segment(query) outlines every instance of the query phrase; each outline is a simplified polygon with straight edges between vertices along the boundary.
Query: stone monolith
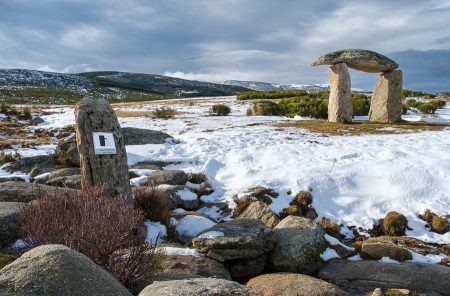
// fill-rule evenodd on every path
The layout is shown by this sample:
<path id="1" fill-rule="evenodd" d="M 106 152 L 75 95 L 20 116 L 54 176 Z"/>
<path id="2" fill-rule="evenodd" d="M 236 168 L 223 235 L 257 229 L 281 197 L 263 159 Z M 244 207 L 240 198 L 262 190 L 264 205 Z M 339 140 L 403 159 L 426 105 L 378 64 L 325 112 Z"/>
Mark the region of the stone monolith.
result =
<path id="1" fill-rule="evenodd" d="M 376 83 L 372 94 L 371 103 L 369 114 L 369 120 L 372 122 L 381 122 L 386 123 L 397 122 L 401 120 L 402 110 L 402 89 L 403 85 L 402 70 L 395 70 L 393 71 L 385 72 L 381 74 Z"/>
<path id="2" fill-rule="evenodd" d="M 111 196 L 118 195 L 124 195 L 130 199 L 132 195 L 129 180 L 127 158 L 124 141 L 118 120 L 112 108 L 105 100 L 101 99 L 96 100 L 89 98 L 85 98 L 75 108 L 76 133 L 77 145 L 80 157 L 81 177 L 82 189 L 90 188 L 95 186 L 104 185 Z M 96 147 L 94 150 L 94 141 Z"/>
<path id="3" fill-rule="evenodd" d="M 344 63 L 337 63 L 339 64 L 334 64 L 329 67 L 329 71 L 330 91 L 328 107 L 328 122 L 351 122 L 353 113 L 353 107 L 351 95 L 351 81 L 347 65 Z"/>

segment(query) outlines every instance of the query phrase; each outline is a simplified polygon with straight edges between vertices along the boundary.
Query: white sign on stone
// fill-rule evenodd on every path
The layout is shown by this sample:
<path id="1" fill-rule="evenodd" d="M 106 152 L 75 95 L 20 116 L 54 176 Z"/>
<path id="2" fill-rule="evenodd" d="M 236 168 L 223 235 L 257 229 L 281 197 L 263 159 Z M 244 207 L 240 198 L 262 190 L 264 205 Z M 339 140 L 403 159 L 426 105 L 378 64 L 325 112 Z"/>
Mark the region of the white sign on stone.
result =
<path id="1" fill-rule="evenodd" d="M 92 135 L 93 135 L 94 149 L 95 155 L 117 154 L 114 138 L 113 133 L 107 132 L 93 132 Z"/>

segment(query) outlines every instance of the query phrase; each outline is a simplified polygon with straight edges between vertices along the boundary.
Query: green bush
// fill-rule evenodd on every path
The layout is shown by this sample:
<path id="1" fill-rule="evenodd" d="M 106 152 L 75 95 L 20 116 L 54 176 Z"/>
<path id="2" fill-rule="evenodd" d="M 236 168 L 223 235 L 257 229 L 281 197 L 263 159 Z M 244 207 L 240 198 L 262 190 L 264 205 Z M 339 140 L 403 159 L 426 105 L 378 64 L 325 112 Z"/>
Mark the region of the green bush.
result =
<path id="1" fill-rule="evenodd" d="M 31 120 L 32 118 L 31 112 L 29 108 L 24 108 L 21 112 L 18 117 L 20 118 L 18 119 L 25 120 Z"/>
<path id="2" fill-rule="evenodd" d="M 237 100 L 245 100 L 260 99 L 258 100 L 265 99 L 278 99 L 283 98 L 296 97 L 305 95 L 309 94 L 306 91 L 302 90 L 289 90 L 281 91 L 273 90 L 271 91 L 255 91 L 247 92 L 240 94 L 237 96 Z"/>
<path id="3" fill-rule="evenodd" d="M 227 106 L 222 104 L 216 104 L 215 106 L 214 104 L 210 110 L 210 115 L 215 116 L 224 116 L 228 115 L 231 111 L 230 107 Z"/>
<path id="4" fill-rule="evenodd" d="M 403 90 L 403 96 L 406 97 L 421 97 L 425 98 L 432 99 L 436 97 L 437 96 L 433 94 L 420 91 L 415 91 L 404 89 Z"/>
<path id="5" fill-rule="evenodd" d="M 275 102 L 266 100 L 262 100 L 264 101 L 258 101 L 253 103 L 253 106 L 247 109 L 247 115 L 250 116 L 276 116 L 283 115 L 284 113 L 280 105 Z"/>
<path id="6" fill-rule="evenodd" d="M 438 108 L 439 107 L 434 104 L 427 102 L 428 103 L 423 103 L 418 106 L 419 111 L 425 114 L 434 114 L 435 112 Z"/>
<path id="7" fill-rule="evenodd" d="M 175 116 L 176 112 L 177 111 L 173 109 L 168 107 L 161 107 L 163 108 L 159 108 L 154 111 L 153 114 L 156 118 L 165 119 L 173 118 Z"/>
<path id="8" fill-rule="evenodd" d="M 370 101 L 369 97 L 363 94 L 354 94 L 352 95 L 353 109 L 353 116 L 364 116 L 368 115 L 370 108 Z"/>
<path id="9" fill-rule="evenodd" d="M 411 99 L 410 99 L 405 102 L 402 106 L 405 111 L 405 109 L 407 110 L 411 108 L 415 108 L 419 110 L 421 112 L 427 114 L 434 114 L 437 109 L 441 109 L 445 107 L 447 101 L 443 100 L 431 100 L 427 102 L 421 102 L 417 100 Z"/>
<path id="10" fill-rule="evenodd" d="M 280 106 L 286 116 L 293 117 L 297 115 L 306 117 L 310 117 L 326 119 L 327 118 L 328 100 L 318 98 L 302 97 L 297 97 L 293 98 L 289 98 L 281 100 Z"/>

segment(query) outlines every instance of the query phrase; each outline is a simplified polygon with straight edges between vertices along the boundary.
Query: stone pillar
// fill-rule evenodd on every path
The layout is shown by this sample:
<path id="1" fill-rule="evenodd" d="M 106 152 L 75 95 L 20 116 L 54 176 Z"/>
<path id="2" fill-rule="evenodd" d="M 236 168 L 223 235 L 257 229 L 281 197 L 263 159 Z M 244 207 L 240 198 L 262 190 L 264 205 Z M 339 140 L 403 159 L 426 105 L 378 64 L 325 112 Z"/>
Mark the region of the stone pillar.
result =
<path id="1" fill-rule="evenodd" d="M 129 180 L 127 158 L 124 141 L 118 120 L 111 106 L 103 99 L 96 100 L 89 98 L 84 98 L 75 108 L 76 133 L 77 145 L 80 157 L 82 190 L 104 184 L 108 192 L 111 196 L 118 195 L 125 195 L 128 199 L 132 198 L 131 188 Z M 115 142 L 107 144 L 116 148 L 101 152 L 99 149 L 94 150 L 94 136 L 100 137 L 96 141 L 97 147 L 105 145 L 105 141 L 105 137 L 98 136 L 98 132 L 112 133 L 111 139 L 106 139 Z M 98 142 L 100 138 L 102 143 Z"/>
<path id="2" fill-rule="evenodd" d="M 372 94 L 371 103 L 369 114 L 369 120 L 372 122 L 381 122 L 388 123 L 401 121 L 402 109 L 402 89 L 403 85 L 402 70 L 394 70 L 392 71 L 382 73 L 376 83 Z"/>
<path id="3" fill-rule="evenodd" d="M 329 71 L 330 91 L 328 107 L 328 122 L 351 122 L 353 113 L 353 105 L 351 95 L 351 81 L 347 65 L 344 63 L 337 63 L 329 67 Z"/>

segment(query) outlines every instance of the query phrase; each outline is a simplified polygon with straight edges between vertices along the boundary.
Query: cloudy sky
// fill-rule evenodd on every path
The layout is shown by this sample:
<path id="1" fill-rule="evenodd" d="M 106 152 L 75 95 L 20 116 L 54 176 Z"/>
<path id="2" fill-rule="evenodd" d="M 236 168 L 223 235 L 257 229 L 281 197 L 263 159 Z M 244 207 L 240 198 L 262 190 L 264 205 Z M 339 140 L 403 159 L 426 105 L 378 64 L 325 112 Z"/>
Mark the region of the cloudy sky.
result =
<path id="1" fill-rule="evenodd" d="M 377 51 L 397 61 L 404 72 L 405 87 L 431 91 L 450 90 L 450 0 L 385 0 L 371 1 L 349 0 L 334 1 L 268 0 L 33 0 L 0 0 L 0 68 L 23 68 L 72 73 L 99 70 L 112 70 L 163 74 L 183 78 L 210 81 L 221 81 L 229 79 L 292 83 L 327 83 L 327 66 L 310 68 L 311 61 L 324 53 L 344 48 L 363 48 Z M 351 72 L 354 87 L 372 88 L 378 74 Z"/>

